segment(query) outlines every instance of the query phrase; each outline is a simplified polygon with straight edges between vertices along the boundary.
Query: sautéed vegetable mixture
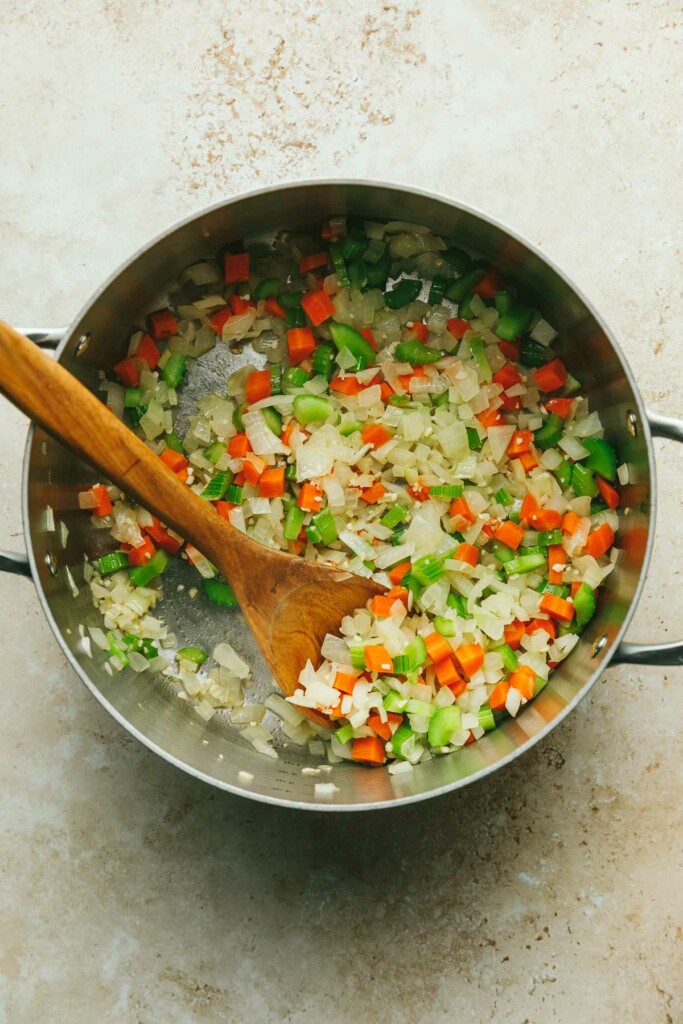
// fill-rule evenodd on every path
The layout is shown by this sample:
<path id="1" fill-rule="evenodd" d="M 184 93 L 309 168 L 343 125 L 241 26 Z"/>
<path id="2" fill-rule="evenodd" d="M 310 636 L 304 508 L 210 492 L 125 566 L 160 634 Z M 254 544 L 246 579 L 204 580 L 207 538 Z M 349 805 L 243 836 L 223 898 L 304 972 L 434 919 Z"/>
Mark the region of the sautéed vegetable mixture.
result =
<path id="1" fill-rule="evenodd" d="M 383 224 L 335 216 L 309 235 L 284 232 L 271 241 L 234 246 L 220 258 L 186 268 L 172 305 L 149 314 L 145 330 L 133 332 L 127 355 L 102 384 L 110 408 L 136 430 L 173 472 L 234 526 L 260 542 L 308 559 L 322 559 L 383 583 L 387 592 L 342 621 L 339 634 L 326 636 L 319 664 L 305 666 L 297 693 L 286 701 L 274 693 L 264 704 L 245 704 L 250 668 L 227 642 L 208 653 L 195 645 L 179 649 L 154 611 L 169 558 L 188 558 L 206 599 L 227 607 L 236 605 L 230 586 L 197 550 L 114 488 L 100 483 L 80 497 L 98 525 L 109 530 L 116 547 L 92 566 L 90 585 L 106 629 L 90 628 L 91 639 L 107 653 L 110 671 L 154 669 L 172 677 L 205 720 L 224 707 L 259 751 L 277 757 L 263 720 L 267 707 L 283 719 L 286 736 L 335 762 L 345 758 L 407 772 L 418 762 L 475 741 L 535 697 L 559 662 L 568 656 L 595 610 L 597 590 L 614 565 L 619 489 L 627 478 L 576 380 L 553 349 L 557 332 L 495 269 L 421 226 L 399 222 Z M 232 373 L 223 392 L 202 397 L 184 437 L 174 431 L 174 407 L 193 362 L 217 344 L 254 348 L 256 362 Z M 296 705 L 328 713 L 335 731 L 321 730 L 299 714 Z"/>

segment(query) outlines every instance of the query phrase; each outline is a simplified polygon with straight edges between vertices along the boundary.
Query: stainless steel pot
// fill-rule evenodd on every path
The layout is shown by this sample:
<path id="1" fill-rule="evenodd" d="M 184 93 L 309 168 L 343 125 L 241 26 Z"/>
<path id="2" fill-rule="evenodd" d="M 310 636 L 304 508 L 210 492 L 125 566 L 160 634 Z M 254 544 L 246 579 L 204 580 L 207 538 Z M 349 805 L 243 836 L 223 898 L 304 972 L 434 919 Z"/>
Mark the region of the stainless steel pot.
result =
<path id="1" fill-rule="evenodd" d="M 128 330 L 175 283 L 179 270 L 232 241 L 286 227 L 303 227 L 332 214 L 351 213 L 378 220 L 402 219 L 427 225 L 495 263 L 536 301 L 559 332 L 559 352 L 601 414 L 607 437 L 629 468 L 629 484 L 624 488 L 617 568 L 607 579 L 597 612 L 568 661 L 564 662 L 535 701 L 481 741 L 448 756 L 433 759 L 406 775 L 391 776 L 387 770 L 341 764 L 322 776 L 302 775 L 302 767 L 314 767 L 319 759 L 279 741 L 279 761 L 257 754 L 219 714 L 207 725 L 155 680 L 127 672 L 111 678 L 97 659 L 85 655 L 78 625 L 99 623 L 82 574 L 84 554 L 95 555 L 105 547 L 102 533 L 92 529 L 88 515 L 78 511 L 76 494 L 95 480 L 92 470 L 39 430 L 31 430 L 26 449 L 23 480 L 23 510 L 27 555 L 0 554 L 0 569 L 32 576 L 48 620 L 72 666 L 100 703 L 134 736 L 172 764 L 222 789 L 283 806 L 337 810 L 382 808 L 449 792 L 506 765 L 553 729 L 588 692 L 608 663 L 683 664 L 683 643 L 636 645 L 621 642 L 646 578 L 655 521 L 655 477 L 652 438 L 659 435 L 683 442 L 683 422 L 646 412 L 629 367 L 605 324 L 567 278 L 531 245 L 481 213 L 438 196 L 393 185 L 351 181 L 325 181 L 254 191 L 213 207 L 177 225 L 136 254 L 101 287 L 68 330 L 26 331 L 40 344 L 56 348 L 56 359 L 94 391 L 100 369 L 108 370 L 123 356 Z M 252 663 L 260 697 L 272 690 L 272 682 L 241 617 L 176 593 L 188 569 L 180 563 L 164 579 L 163 615 L 184 642 L 202 641 L 210 647 L 226 635 Z M 226 346 L 219 346 L 197 364 L 184 394 L 181 419 L 202 390 L 224 384 L 225 374 L 253 355 L 231 356 Z M 65 550 L 61 548 L 58 532 L 46 531 L 47 505 L 70 529 Z M 332 781 L 338 788 L 332 797 L 315 796 L 315 782 Z"/>

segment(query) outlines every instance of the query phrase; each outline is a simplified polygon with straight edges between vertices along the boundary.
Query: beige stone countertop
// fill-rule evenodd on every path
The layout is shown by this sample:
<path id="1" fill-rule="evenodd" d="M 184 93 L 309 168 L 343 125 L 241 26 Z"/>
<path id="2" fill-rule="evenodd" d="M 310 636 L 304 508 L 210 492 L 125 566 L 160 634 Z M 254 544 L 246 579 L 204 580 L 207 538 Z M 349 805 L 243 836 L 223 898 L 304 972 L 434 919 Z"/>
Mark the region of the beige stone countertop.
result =
<path id="1" fill-rule="evenodd" d="M 0 576 L 0 808 L 0 1024 L 183 1024 L 194 1021 L 355 1024 L 359 1021 L 542 1024 L 670 1024 L 683 1020 L 681 836 L 683 669 L 611 668 L 570 718 L 514 765 L 456 794 L 401 810 L 351 816 L 288 812 L 223 794 L 177 771 L 131 739 L 90 696 L 67 664 L 44 618 L 30 580 Z M 528 237 L 563 268 L 600 310 L 620 341 L 648 405 L 668 414 L 683 415 L 681 292 L 681 8 L 670 0 L 392 0 L 259 0 L 41 0 L 4 0 L 0 30 L 3 69 L 0 102 L 0 316 L 19 325 L 66 324 L 105 277 L 138 246 L 177 219 L 239 189 L 293 178 L 347 176 L 386 178 L 442 192 L 483 209 Z M 683 635 L 683 450 L 658 441 L 659 505 L 654 563 L 629 635 L 634 640 L 671 640 Z M 0 402 L 0 540 L 21 549 L 20 467 L 26 422 Z"/>

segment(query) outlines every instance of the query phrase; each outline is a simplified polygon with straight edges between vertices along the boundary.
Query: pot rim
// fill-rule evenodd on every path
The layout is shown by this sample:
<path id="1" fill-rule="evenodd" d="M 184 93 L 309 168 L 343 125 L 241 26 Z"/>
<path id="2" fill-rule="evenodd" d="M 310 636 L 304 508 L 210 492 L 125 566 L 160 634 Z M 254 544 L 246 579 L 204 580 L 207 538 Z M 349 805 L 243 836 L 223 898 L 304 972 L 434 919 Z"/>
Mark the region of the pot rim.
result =
<path id="1" fill-rule="evenodd" d="M 22 514 L 26 549 L 32 576 L 44 614 L 70 665 L 101 706 L 130 734 L 150 750 L 175 767 L 216 788 L 266 804 L 299 810 L 338 812 L 382 810 L 415 803 L 441 796 L 483 779 L 493 772 L 503 768 L 543 739 L 572 712 L 590 691 L 609 664 L 626 632 L 641 596 L 652 555 L 657 501 L 654 449 L 649 421 L 641 393 L 630 367 L 614 335 L 592 303 L 555 262 L 524 236 L 478 208 L 442 194 L 395 181 L 355 178 L 320 178 L 288 181 L 236 193 L 226 200 L 217 201 L 179 220 L 141 246 L 113 271 L 85 303 L 71 322 L 55 352 L 55 358 L 59 361 L 78 324 L 115 279 L 141 255 L 156 246 L 179 229 L 208 214 L 237 202 L 293 188 L 359 186 L 388 189 L 424 197 L 454 207 L 490 223 L 523 245 L 557 274 L 583 302 L 610 342 L 633 392 L 647 451 L 650 488 L 650 504 L 646 543 L 638 581 L 621 625 L 603 657 L 579 691 L 552 720 L 522 744 L 500 759 L 471 775 L 423 793 L 397 797 L 380 802 L 358 803 L 308 802 L 261 794 L 233 783 L 217 779 L 189 765 L 147 737 L 114 708 L 77 661 L 56 622 L 40 580 L 29 524 L 29 473 L 35 426 L 31 424 L 27 435 L 22 472 Z"/>

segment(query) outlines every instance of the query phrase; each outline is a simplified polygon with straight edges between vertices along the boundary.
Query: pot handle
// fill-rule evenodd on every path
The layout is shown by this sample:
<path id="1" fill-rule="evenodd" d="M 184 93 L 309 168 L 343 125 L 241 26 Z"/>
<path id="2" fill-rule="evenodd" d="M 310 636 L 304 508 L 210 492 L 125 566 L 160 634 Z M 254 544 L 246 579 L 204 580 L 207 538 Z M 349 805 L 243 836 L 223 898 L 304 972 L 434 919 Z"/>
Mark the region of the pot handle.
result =
<path id="1" fill-rule="evenodd" d="M 47 350 L 54 350 L 67 334 L 67 328 L 24 328 L 19 330 L 42 349 Z M 32 574 L 27 554 L 0 550 L 0 571 L 30 577 Z"/>
<path id="2" fill-rule="evenodd" d="M 683 641 L 658 644 L 636 644 L 621 642 L 611 660 L 611 664 L 627 664 L 661 666 L 683 665 Z M 651 432 L 653 437 L 661 437 L 683 443 L 683 420 L 661 415 L 647 409 L 647 417 Z"/>

